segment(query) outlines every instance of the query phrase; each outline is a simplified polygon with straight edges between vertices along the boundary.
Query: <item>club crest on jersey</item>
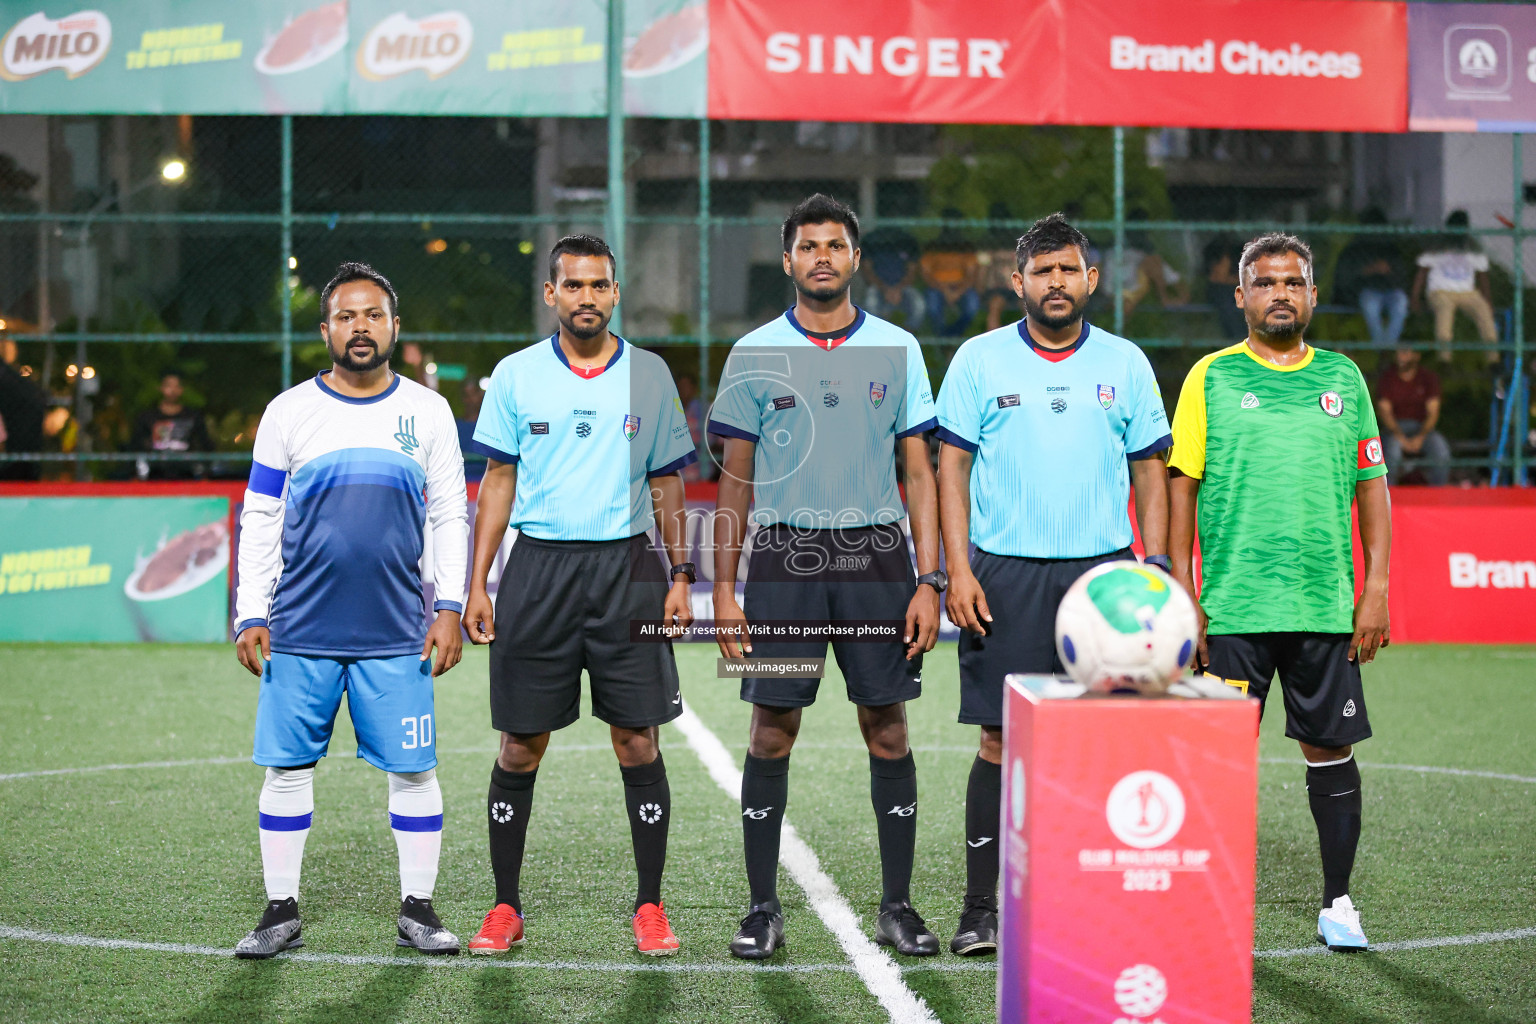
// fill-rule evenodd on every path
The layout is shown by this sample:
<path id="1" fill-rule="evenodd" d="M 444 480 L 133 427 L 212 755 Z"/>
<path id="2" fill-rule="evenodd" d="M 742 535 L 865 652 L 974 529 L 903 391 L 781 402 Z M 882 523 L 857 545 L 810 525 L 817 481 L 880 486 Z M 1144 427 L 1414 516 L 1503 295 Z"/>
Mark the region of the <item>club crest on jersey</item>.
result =
<path id="1" fill-rule="evenodd" d="M 1335 391 L 1325 391 L 1319 398 L 1320 408 L 1331 417 L 1337 418 L 1341 416 L 1344 410 L 1344 401 Z"/>
<path id="2" fill-rule="evenodd" d="M 869 397 L 873 407 L 880 408 L 886 394 L 887 387 L 884 383 L 870 382 L 869 389 Z"/>
<path id="3" fill-rule="evenodd" d="M 1113 386 L 1099 384 L 1097 390 L 1098 400 L 1103 408 L 1108 409 L 1114 404 L 1115 395 L 1115 390 Z"/>
<path id="4" fill-rule="evenodd" d="M 641 420 L 639 416 L 627 415 L 624 418 L 623 429 L 626 440 L 631 441 L 637 436 Z"/>
<path id="5" fill-rule="evenodd" d="M 414 433 L 414 416 L 408 418 L 402 415 L 398 419 L 398 430 L 393 436 L 400 445 L 403 454 L 413 455 L 419 443 Z"/>

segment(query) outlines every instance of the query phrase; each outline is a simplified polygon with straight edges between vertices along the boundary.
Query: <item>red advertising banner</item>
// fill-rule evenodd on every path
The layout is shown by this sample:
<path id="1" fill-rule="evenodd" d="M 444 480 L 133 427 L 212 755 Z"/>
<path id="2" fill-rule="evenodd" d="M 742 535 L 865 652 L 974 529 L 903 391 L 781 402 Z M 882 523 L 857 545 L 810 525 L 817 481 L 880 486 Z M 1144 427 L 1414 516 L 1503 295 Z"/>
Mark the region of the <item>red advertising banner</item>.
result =
<path id="1" fill-rule="evenodd" d="M 1404 131 L 1407 117 L 1407 18 L 1405 4 L 1346 0 L 1193 0 L 1180 4 L 1109 0 L 1078 0 L 1070 5 L 1026 0 L 979 5 L 960 0 L 919 0 L 903 6 L 863 0 L 831 5 L 814 0 L 710 0 L 709 117 L 721 119 L 1124 125 L 1371 131 Z"/>
<path id="2" fill-rule="evenodd" d="M 1275 4 L 1243 0 L 1194 0 L 1182 3 L 1140 3 L 1135 0 L 1077 0 L 1064 6 L 1060 49 L 1036 56 L 1072 82 L 1056 121 L 1064 123 L 1301 130 L 1400 132 L 1406 130 L 1408 64 L 1406 4 L 1341 0 L 1284 0 Z"/>
<path id="3" fill-rule="evenodd" d="M 1462 492 L 1448 489 L 1404 488 L 1393 491 L 1391 571 L 1389 581 L 1389 604 L 1393 640 L 1401 642 L 1536 643 L 1536 493 L 1527 490 Z"/>
<path id="4" fill-rule="evenodd" d="M 1050 33 L 1056 18 L 1048 5 L 1036 1 L 977 5 L 960 0 L 923 0 L 897 5 L 868 0 L 829 4 L 816 0 L 710 0 L 709 117 L 719 119 L 1000 123 L 1037 121 L 1054 100 L 1034 93 L 1040 75 L 1026 66 L 1034 38 Z"/>

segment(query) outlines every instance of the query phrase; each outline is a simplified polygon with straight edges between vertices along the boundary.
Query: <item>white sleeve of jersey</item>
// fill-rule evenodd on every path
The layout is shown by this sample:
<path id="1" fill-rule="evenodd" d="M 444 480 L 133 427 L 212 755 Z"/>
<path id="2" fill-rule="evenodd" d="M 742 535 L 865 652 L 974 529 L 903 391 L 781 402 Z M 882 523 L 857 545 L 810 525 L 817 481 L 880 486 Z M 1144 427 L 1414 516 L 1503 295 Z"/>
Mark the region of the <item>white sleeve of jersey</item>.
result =
<path id="1" fill-rule="evenodd" d="M 433 612 L 448 610 L 463 612 L 468 552 L 467 501 L 463 456 L 458 442 L 457 427 L 447 402 L 439 400 L 436 404 L 427 463 L 427 505 L 428 527 L 431 532 L 432 568 L 435 596 Z"/>
<path id="2" fill-rule="evenodd" d="M 235 604 L 234 626 L 236 634 L 251 626 L 267 626 L 270 608 L 276 585 L 282 571 L 282 534 L 290 460 L 279 410 L 273 402 L 267 408 L 260 422 L 255 440 L 251 473 L 244 497 L 237 562 L 239 578 Z"/>

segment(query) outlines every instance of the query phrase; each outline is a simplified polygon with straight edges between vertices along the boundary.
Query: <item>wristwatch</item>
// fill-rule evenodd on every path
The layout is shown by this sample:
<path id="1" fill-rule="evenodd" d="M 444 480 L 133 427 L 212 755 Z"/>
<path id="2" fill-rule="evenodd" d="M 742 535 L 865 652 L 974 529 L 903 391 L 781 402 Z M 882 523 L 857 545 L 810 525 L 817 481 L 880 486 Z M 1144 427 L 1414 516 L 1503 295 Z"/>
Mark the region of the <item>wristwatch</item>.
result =
<path id="1" fill-rule="evenodd" d="M 936 570 L 932 572 L 920 575 L 917 579 L 917 585 L 928 584 L 941 594 L 947 589 L 948 581 L 947 574 L 942 570 Z"/>
<path id="2" fill-rule="evenodd" d="M 682 563 L 672 566 L 668 574 L 669 581 L 677 575 L 682 574 L 686 576 L 689 584 L 692 585 L 697 582 L 696 564 L 690 561 Z"/>
<path id="3" fill-rule="evenodd" d="M 1166 573 L 1171 573 L 1171 561 L 1169 557 L 1165 555 L 1149 555 L 1144 558 L 1144 563 L 1155 566 Z"/>

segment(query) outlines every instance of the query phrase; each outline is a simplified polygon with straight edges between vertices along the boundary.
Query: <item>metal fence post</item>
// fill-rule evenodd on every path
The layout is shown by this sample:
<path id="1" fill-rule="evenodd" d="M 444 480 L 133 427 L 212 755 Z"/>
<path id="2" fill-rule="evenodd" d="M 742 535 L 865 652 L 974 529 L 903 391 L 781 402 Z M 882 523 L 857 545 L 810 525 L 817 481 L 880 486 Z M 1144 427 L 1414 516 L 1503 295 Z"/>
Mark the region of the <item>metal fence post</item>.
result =
<path id="1" fill-rule="evenodd" d="M 1126 242 L 1125 235 L 1125 205 L 1124 128 L 1116 125 L 1113 129 L 1114 255 L 1110 266 L 1110 282 L 1114 295 L 1114 333 L 1123 337 L 1125 333 L 1125 311 L 1122 275 L 1123 253 Z"/>
<path id="2" fill-rule="evenodd" d="M 1524 318 L 1523 219 L 1524 197 L 1523 168 L 1523 135 L 1517 132 L 1512 134 L 1513 219 L 1513 278 L 1514 288 L 1512 304 L 1514 349 L 1512 374 L 1506 400 L 1515 402 L 1515 411 L 1521 417 L 1512 431 L 1512 482 L 1516 487 L 1525 486 L 1524 448 L 1530 427 L 1527 403 L 1528 391 L 1523 385 L 1526 368 L 1524 362 Z"/>
<path id="3" fill-rule="evenodd" d="M 627 216 L 625 190 L 623 62 L 624 52 L 624 0 L 609 0 L 606 60 L 607 76 L 607 139 L 608 143 L 607 204 L 607 242 L 614 254 L 616 265 L 626 267 L 625 237 Z M 622 329 L 621 311 L 616 307 L 609 329 L 617 331 Z"/>
<path id="4" fill-rule="evenodd" d="M 710 122 L 707 116 L 699 120 L 699 195 L 698 216 L 699 238 L 699 352 L 698 391 L 701 396 L 709 394 L 711 325 L 710 320 L 710 159 Z"/>
<path id="5" fill-rule="evenodd" d="M 294 272 L 292 266 L 292 226 L 293 152 L 292 115 L 284 114 L 281 118 L 281 287 L 282 304 L 281 315 L 281 387 L 285 391 L 292 386 L 293 354 L 292 321 L 293 285 Z"/>

